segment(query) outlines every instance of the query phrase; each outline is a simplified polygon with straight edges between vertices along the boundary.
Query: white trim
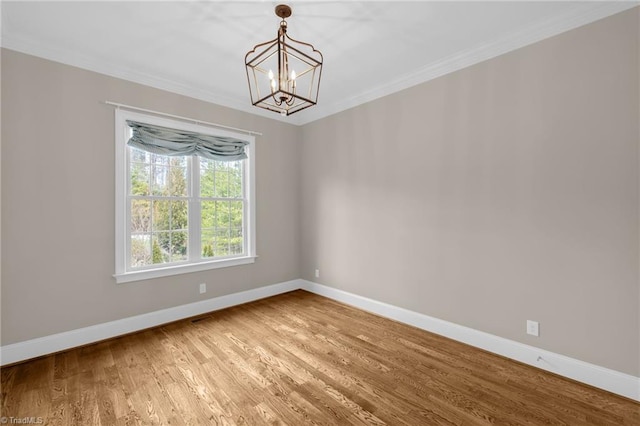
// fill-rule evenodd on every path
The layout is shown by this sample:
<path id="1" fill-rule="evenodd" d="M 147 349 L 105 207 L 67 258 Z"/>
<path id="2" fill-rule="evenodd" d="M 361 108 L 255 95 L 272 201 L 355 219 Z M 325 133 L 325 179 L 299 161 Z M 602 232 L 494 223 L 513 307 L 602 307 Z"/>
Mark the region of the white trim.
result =
<path id="1" fill-rule="evenodd" d="M 562 355 L 527 345 L 405 309 L 323 285 L 304 280 L 299 279 L 285 282 L 144 314 L 0 347 L 0 365 L 6 365 L 84 345 L 190 317 L 291 291 L 301 289 L 407 324 L 471 345 L 577 381 L 632 399 L 640 401 L 640 378 Z"/>
<path id="2" fill-rule="evenodd" d="M 388 318 L 474 346 L 565 377 L 629 398 L 640 401 L 640 378 L 562 355 L 517 342 L 419 313 L 333 288 L 308 281 L 302 279 L 302 289 L 379 315 Z"/>
<path id="3" fill-rule="evenodd" d="M 227 130 L 205 124 L 178 120 L 190 120 L 183 117 L 170 118 L 133 111 L 129 109 L 115 108 L 115 166 L 116 170 L 115 183 L 115 273 L 116 283 L 122 283 L 181 274 L 254 263 L 257 257 L 255 239 L 256 226 L 255 187 L 255 136 L 251 134 L 242 134 L 235 131 Z M 127 153 L 128 127 L 125 120 L 138 121 L 171 128 L 183 129 L 200 133 L 239 138 L 249 142 L 245 149 L 247 157 L 243 164 L 244 246 L 244 254 L 227 258 L 203 259 L 193 253 L 201 253 L 200 247 L 199 216 L 197 209 L 189 209 L 189 221 L 193 225 L 189 235 L 196 234 L 198 238 L 189 238 L 189 251 L 191 259 L 183 263 L 137 270 L 128 270 L 130 243 L 128 236 L 129 211 L 127 203 L 128 166 Z M 194 193 L 198 179 L 193 177 L 199 172 L 194 168 L 193 161 L 189 161 L 190 175 L 189 203 L 199 200 L 199 194 Z"/>
<path id="4" fill-rule="evenodd" d="M 170 276 L 207 270 L 255 263 L 256 256 L 246 256 L 237 258 L 225 259 L 180 265 L 168 266 L 168 267 L 118 273 L 113 275 L 118 284 L 130 282 L 150 279 Z"/>
<path id="5" fill-rule="evenodd" d="M 157 326 L 171 322 L 222 309 L 264 298 L 299 289 L 301 284 L 299 279 L 222 296 L 126 318 L 47 336 L 0 347 L 0 365 L 6 365 L 92 343 Z"/>

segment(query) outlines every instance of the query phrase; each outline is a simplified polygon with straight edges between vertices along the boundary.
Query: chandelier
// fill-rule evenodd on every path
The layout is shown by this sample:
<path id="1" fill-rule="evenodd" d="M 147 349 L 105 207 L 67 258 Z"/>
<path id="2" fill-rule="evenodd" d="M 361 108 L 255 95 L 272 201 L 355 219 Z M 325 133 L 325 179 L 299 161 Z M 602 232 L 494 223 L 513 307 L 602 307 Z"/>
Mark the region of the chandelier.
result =
<path id="1" fill-rule="evenodd" d="M 286 5 L 278 5 L 275 9 L 275 14 L 282 19 L 275 39 L 257 45 L 244 56 L 251 99 L 253 105 L 287 116 L 317 104 L 323 57 L 311 44 L 297 41 L 287 35 L 287 23 L 285 19 L 291 16 L 292 12 L 290 7 Z"/>

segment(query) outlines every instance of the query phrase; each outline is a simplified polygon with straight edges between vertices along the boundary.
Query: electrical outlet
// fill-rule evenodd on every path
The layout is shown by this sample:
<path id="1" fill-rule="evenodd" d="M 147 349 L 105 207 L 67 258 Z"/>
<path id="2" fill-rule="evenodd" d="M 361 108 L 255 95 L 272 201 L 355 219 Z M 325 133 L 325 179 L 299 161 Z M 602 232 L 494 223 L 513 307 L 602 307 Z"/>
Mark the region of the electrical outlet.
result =
<path id="1" fill-rule="evenodd" d="M 206 293 L 206 283 L 201 283 L 199 286 L 199 290 L 200 294 L 202 294 Z"/>
<path id="2" fill-rule="evenodd" d="M 530 320 L 527 320 L 526 326 L 527 334 L 535 336 L 539 336 L 539 322 Z"/>
<path id="3" fill-rule="evenodd" d="M 318 278 L 320 277 L 320 271 L 319 269 L 315 269 L 315 277 Z"/>

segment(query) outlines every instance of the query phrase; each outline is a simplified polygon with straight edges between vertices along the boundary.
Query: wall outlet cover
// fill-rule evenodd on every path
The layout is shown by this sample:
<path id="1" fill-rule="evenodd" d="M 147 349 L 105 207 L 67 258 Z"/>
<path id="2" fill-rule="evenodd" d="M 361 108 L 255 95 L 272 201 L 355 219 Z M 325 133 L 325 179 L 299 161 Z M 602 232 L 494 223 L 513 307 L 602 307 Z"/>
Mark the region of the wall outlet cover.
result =
<path id="1" fill-rule="evenodd" d="M 527 320 L 527 334 L 535 336 L 539 336 L 539 324 L 537 321 Z"/>

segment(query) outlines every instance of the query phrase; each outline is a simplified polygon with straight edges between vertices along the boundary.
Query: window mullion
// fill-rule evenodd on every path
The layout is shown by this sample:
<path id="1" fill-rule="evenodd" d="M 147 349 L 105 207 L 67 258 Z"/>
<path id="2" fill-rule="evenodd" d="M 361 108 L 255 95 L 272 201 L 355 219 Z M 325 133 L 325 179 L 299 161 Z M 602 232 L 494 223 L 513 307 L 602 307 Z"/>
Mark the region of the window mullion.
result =
<path id="1" fill-rule="evenodd" d="M 200 218 L 201 214 L 200 191 L 200 157 L 195 156 L 191 156 L 188 165 L 190 177 L 189 200 L 189 206 L 188 210 L 189 214 L 189 234 L 188 243 L 189 261 L 199 261 L 202 257 L 201 240 L 201 227 Z"/>
<path id="2" fill-rule="evenodd" d="M 254 247 L 251 247 L 252 241 L 249 237 L 249 233 L 254 231 L 251 228 L 249 207 L 248 198 L 249 194 L 248 187 L 249 182 L 247 176 L 247 162 L 250 160 L 246 160 L 241 163 L 242 177 L 242 190 L 243 212 L 243 253 L 246 254 L 254 252 Z"/>

